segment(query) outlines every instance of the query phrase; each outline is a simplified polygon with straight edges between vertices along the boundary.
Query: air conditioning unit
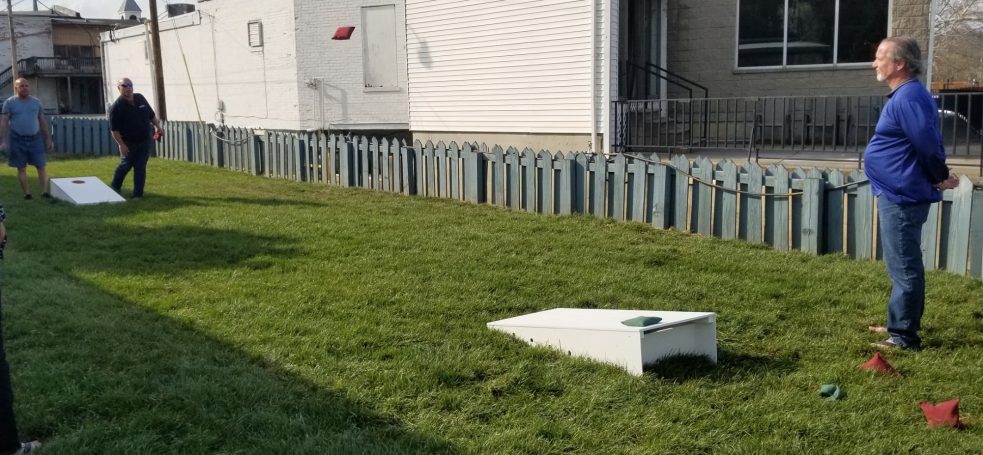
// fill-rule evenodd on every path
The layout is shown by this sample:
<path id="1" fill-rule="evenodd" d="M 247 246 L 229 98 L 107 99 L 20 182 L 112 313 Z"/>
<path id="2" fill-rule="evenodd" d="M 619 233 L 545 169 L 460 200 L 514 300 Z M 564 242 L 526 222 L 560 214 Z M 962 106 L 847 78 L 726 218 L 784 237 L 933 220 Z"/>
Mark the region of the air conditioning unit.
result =
<path id="1" fill-rule="evenodd" d="M 190 13 L 195 11 L 195 5 L 186 3 L 176 3 L 172 4 L 167 4 L 167 11 L 168 17 L 173 17 L 181 15 Z"/>

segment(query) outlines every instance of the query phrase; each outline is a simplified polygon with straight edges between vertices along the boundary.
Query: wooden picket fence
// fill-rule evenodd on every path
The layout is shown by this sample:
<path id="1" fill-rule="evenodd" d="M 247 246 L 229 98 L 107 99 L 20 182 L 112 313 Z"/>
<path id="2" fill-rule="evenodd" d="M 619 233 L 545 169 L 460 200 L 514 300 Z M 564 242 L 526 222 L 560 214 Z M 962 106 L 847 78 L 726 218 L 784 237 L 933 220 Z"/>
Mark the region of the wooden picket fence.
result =
<path id="1" fill-rule="evenodd" d="M 693 160 L 677 155 L 668 162 L 654 162 L 624 154 L 610 156 L 576 152 L 566 154 L 473 144 L 415 143 L 411 145 L 394 140 L 330 135 L 320 132 L 294 132 L 232 128 L 193 122 L 166 122 L 165 137 L 155 150 L 158 157 L 208 165 L 262 176 L 420 196 L 445 198 L 542 214 L 579 214 L 649 224 L 655 227 L 769 245 L 781 251 L 800 250 L 816 254 L 841 253 L 857 259 L 879 259 L 881 254 L 877 232 L 876 200 L 862 171 L 819 170 L 815 168 L 790 170 L 778 165 L 763 167 L 750 162 Z M 958 188 L 944 192 L 942 203 L 934 204 L 923 232 L 923 255 L 926 268 L 983 278 L 983 189 L 963 175 Z M 57 118 L 51 120 L 57 150 L 67 153 L 106 154 L 117 153 L 105 120 Z"/>

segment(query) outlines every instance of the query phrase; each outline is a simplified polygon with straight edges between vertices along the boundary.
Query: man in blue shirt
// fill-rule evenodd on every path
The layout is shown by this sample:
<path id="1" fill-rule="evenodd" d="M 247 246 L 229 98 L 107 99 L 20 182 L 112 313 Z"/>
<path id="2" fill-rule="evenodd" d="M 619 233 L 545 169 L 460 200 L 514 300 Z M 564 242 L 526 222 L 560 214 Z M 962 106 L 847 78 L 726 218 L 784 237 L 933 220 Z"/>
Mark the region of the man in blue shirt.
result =
<path id="1" fill-rule="evenodd" d="M 14 81 L 15 95 L 7 99 L 2 105 L 2 119 L 0 119 L 0 149 L 9 147 L 8 165 L 17 169 L 17 177 L 25 199 L 32 199 L 26 169 L 28 163 L 36 167 L 43 197 L 50 197 L 48 176 L 46 172 L 45 145 L 49 151 L 54 148 L 43 113 L 43 106 L 38 99 L 30 95 L 30 85 L 26 79 L 19 78 Z"/>
<path id="2" fill-rule="evenodd" d="M 920 349 L 921 340 L 918 334 L 924 307 L 924 270 L 920 246 L 922 226 L 926 221 L 930 205 L 943 199 L 941 191 L 958 186 L 958 179 L 950 174 L 945 162 L 945 152 L 937 125 L 937 107 L 935 101 L 917 78 L 922 72 L 920 49 L 914 39 L 906 37 L 892 37 L 882 41 L 878 47 L 873 65 L 878 81 L 883 82 L 891 89 L 865 153 L 865 170 L 878 204 L 879 228 L 884 260 L 893 286 L 888 304 L 888 318 L 886 326 L 870 326 L 870 331 L 889 334 L 889 338 L 873 344 L 879 348 Z"/>

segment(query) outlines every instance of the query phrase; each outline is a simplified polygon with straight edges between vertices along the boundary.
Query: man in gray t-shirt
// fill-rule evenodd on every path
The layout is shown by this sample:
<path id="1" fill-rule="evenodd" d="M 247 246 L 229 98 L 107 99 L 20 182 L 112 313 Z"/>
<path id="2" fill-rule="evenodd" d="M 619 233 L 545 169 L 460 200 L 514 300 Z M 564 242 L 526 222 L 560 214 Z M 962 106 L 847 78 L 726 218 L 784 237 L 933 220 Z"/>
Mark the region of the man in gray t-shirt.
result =
<path id="1" fill-rule="evenodd" d="M 30 85 L 26 79 L 19 78 L 14 81 L 15 95 L 7 99 L 2 106 L 2 118 L 0 118 L 0 149 L 8 148 L 8 165 L 18 169 L 18 181 L 26 199 L 32 199 L 26 169 L 28 163 L 36 167 L 43 197 L 50 197 L 48 176 L 46 172 L 45 147 L 49 150 L 53 149 L 53 143 L 43 113 L 43 106 L 38 99 L 30 95 Z"/>

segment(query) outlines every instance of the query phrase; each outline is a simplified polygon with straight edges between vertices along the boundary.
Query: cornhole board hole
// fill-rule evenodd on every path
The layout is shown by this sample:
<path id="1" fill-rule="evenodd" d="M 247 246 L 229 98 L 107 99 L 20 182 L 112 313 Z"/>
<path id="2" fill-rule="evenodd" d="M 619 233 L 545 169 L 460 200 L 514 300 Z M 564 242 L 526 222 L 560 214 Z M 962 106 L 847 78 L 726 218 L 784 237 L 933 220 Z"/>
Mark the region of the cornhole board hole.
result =
<path id="1" fill-rule="evenodd" d="M 76 205 L 87 205 L 92 204 L 125 202 L 124 198 L 114 191 L 97 177 L 90 176 L 88 177 L 58 178 L 50 179 L 51 193 L 54 198 L 66 201 Z"/>
<path id="2" fill-rule="evenodd" d="M 508 333 L 531 344 L 549 346 L 571 355 L 581 356 L 616 365 L 636 375 L 641 375 L 645 366 L 654 364 L 665 357 L 682 354 L 704 355 L 713 362 L 717 362 L 716 333 L 716 312 L 693 312 L 557 308 L 487 323 L 488 328 Z M 662 318 L 658 323 L 642 327 L 628 326 L 621 322 L 642 316 Z"/>

